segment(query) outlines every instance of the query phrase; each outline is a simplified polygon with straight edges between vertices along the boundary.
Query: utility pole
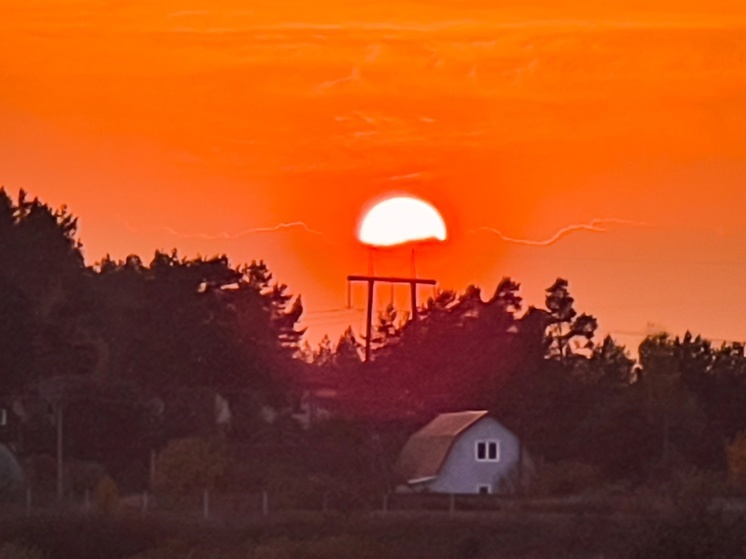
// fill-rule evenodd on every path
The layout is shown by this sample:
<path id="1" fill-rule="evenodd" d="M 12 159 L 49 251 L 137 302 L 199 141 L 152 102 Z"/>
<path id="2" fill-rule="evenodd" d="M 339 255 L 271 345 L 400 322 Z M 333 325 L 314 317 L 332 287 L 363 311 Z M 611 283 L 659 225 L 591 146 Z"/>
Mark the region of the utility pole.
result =
<path id="1" fill-rule="evenodd" d="M 349 282 L 366 282 L 368 287 L 367 298 L 366 326 L 365 360 L 367 363 L 370 359 L 372 327 L 372 315 L 374 298 L 373 293 L 376 282 L 394 284 L 401 283 L 410 285 L 411 303 L 411 320 L 417 320 L 417 285 L 430 285 L 434 286 L 438 283 L 433 279 L 404 278 L 400 277 L 381 277 L 370 275 L 351 275 L 347 278 Z"/>
<path id="2" fill-rule="evenodd" d="M 150 451 L 149 460 L 149 489 L 154 492 L 156 482 L 157 468 L 157 456 L 156 451 L 153 447 Z"/>

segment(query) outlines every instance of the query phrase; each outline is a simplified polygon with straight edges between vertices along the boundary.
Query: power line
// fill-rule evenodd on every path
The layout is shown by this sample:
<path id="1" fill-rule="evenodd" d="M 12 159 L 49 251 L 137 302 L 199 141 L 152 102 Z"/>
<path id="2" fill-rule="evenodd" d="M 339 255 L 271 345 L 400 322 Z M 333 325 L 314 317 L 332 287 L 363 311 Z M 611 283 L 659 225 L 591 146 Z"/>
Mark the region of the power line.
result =
<path id="1" fill-rule="evenodd" d="M 551 256 L 543 255 L 540 259 L 542 262 L 547 261 L 578 261 L 601 262 L 616 262 L 642 264 L 660 264 L 671 265 L 688 264 L 706 267 L 707 266 L 733 266 L 742 267 L 746 266 L 746 261 L 726 260 L 692 260 L 661 258 L 652 258 L 648 259 L 628 257 L 577 256 Z M 537 256 L 511 253 L 508 258 L 539 260 Z M 488 251 L 475 251 L 475 254 L 484 255 L 493 255 Z"/>
<path id="2" fill-rule="evenodd" d="M 639 336 L 645 338 L 649 336 L 655 336 L 657 332 L 651 331 L 643 332 L 633 331 L 611 330 L 606 330 L 609 334 L 613 334 L 625 336 Z M 694 335 L 699 335 L 703 341 L 718 342 L 731 344 L 736 343 L 744 343 L 743 340 L 728 339 L 722 338 L 710 337 L 704 334 L 697 334 L 691 333 Z M 679 335 L 663 331 L 660 333 L 665 333 L 673 337 L 682 337 Z"/>
<path id="3" fill-rule="evenodd" d="M 327 314 L 342 313 L 355 313 L 364 312 L 364 309 L 360 308 L 353 308 L 342 307 L 336 308 L 304 311 L 303 315 Z"/>

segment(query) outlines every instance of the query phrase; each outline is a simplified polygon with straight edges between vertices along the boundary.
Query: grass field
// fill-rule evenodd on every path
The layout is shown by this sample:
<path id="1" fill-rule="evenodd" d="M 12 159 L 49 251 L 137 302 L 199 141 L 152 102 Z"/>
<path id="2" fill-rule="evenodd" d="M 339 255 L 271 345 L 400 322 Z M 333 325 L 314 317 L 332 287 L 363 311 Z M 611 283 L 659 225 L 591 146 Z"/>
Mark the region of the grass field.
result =
<path id="1" fill-rule="evenodd" d="M 365 514 L 328 514 L 278 515 L 239 526 L 204 522 L 160 515 L 72 515 L 48 514 L 27 518 L 5 519 L 0 524 L 0 559 L 348 559 L 613 559 L 742 557 L 744 531 L 736 517 L 725 519 L 719 515 L 673 515 L 669 517 L 594 512 L 590 514 L 531 511 L 507 514 L 464 511 L 452 515 L 399 512 L 382 517 Z"/>

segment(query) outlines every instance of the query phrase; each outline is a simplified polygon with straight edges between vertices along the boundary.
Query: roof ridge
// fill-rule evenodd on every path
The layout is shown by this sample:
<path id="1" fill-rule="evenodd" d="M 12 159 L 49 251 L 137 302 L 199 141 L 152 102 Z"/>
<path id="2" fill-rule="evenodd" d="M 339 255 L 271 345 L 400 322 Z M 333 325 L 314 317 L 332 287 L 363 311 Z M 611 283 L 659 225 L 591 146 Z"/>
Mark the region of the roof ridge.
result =
<path id="1" fill-rule="evenodd" d="M 468 410 L 459 412 L 447 412 L 439 414 L 409 438 L 400 455 L 398 468 L 408 480 L 425 478 L 437 475 L 450 452 L 457 438 L 465 431 L 489 415 L 488 410 Z"/>

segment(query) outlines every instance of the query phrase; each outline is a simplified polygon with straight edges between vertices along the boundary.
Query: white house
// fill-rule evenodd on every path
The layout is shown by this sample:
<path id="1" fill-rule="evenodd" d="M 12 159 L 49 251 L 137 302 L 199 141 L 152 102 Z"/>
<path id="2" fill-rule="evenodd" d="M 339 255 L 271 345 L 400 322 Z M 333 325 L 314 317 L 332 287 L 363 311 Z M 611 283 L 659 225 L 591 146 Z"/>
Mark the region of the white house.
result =
<path id="1" fill-rule="evenodd" d="M 523 450 L 524 460 L 518 460 L 522 449 L 517 437 L 485 411 L 466 411 L 441 414 L 409 438 L 402 450 L 397 465 L 397 475 L 404 483 L 400 490 L 407 491 L 464 494 L 484 494 L 516 491 L 518 482 L 524 483 L 533 469 L 531 462 Z"/>

